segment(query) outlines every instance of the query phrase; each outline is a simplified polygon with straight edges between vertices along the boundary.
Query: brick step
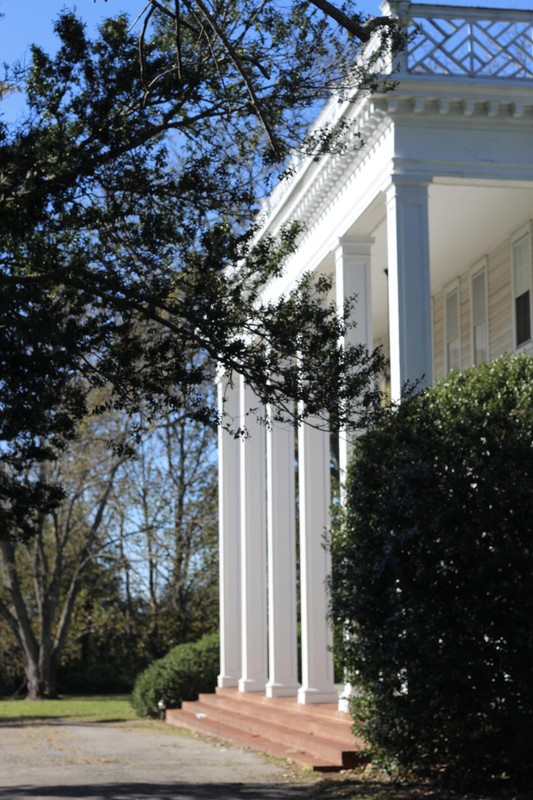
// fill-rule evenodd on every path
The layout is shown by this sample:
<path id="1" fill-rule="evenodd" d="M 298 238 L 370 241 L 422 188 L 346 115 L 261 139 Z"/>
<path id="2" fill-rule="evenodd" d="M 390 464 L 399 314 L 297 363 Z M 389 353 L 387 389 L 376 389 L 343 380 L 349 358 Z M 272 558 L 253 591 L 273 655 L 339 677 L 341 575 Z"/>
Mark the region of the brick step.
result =
<path id="1" fill-rule="evenodd" d="M 353 738 L 347 741 L 339 740 L 333 736 L 326 737 L 303 731 L 298 728 L 293 728 L 267 721 L 261 717 L 253 717 L 223 708 L 219 708 L 216 703 L 204 703 L 200 701 L 183 703 L 182 711 L 198 718 L 205 719 L 224 724 L 253 736 L 259 736 L 263 739 L 300 751 L 304 751 L 318 758 L 322 758 L 328 761 L 342 764 L 347 767 L 350 759 L 350 752 L 354 750 Z"/>
<path id="2" fill-rule="evenodd" d="M 199 700 L 207 706 L 230 713 L 240 714 L 244 720 L 249 720 L 254 726 L 258 723 L 271 723 L 282 727 L 291 732 L 297 730 L 302 733 L 330 739 L 345 745 L 350 749 L 354 748 L 355 741 L 349 715 L 344 715 L 347 719 L 314 714 L 305 712 L 307 707 L 297 704 L 294 700 L 289 704 L 284 704 L 264 698 L 258 702 L 237 699 L 233 696 L 215 694 L 201 694 Z"/>
<path id="3" fill-rule="evenodd" d="M 351 724 L 349 714 L 338 711 L 338 703 L 321 703 L 304 705 L 297 702 L 296 696 L 268 698 L 261 692 L 241 692 L 234 688 L 223 688 L 217 687 L 215 691 L 216 697 L 220 696 L 232 698 L 236 701 L 244 703 L 250 703 L 256 705 L 266 705 L 274 703 L 281 708 L 283 708 L 292 713 L 304 714 L 312 716 L 325 717 L 329 719 L 336 719 L 343 721 L 347 724 Z"/>
<path id="4" fill-rule="evenodd" d="M 297 703 L 295 697 L 279 698 L 267 698 L 261 693 L 242 693 L 234 689 L 217 689 L 216 694 L 202 694 L 198 701 L 183 703 L 182 710 L 167 710 L 167 722 L 190 730 L 225 739 L 291 760 L 300 765 L 310 767 L 318 771 L 329 771 L 352 768 L 364 760 L 364 743 L 352 734 L 350 716 L 337 710 L 337 706 L 330 704 L 302 705 Z"/>
<path id="5" fill-rule="evenodd" d="M 309 768 L 321 772 L 333 772 L 343 768 L 336 762 L 330 762 L 326 759 L 313 756 L 308 753 L 270 741 L 258 735 L 253 735 L 232 726 L 206 718 L 197 718 L 184 710 L 170 709 L 166 711 L 166 720 L 168 724 L 183 728 L 192 732 L 214 737 L 248 747 L 281 758 L 287 759 L 300 766 Z"/>

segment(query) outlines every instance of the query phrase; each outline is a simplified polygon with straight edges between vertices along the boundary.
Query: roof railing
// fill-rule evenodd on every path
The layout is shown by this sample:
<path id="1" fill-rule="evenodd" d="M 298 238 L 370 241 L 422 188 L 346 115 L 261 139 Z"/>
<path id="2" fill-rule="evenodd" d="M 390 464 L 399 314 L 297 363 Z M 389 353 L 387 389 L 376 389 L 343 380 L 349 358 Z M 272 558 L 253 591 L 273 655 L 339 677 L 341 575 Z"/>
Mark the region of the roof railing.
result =
<path id="1" fill-rule="evenodd" d="M 406 52 L 401 54 L 395 66 L 399 72 L 416 75 L 477 78 L 516 79 L 533 79 L 533 11 L 473 7 L 447 6 L 411 3 L 407 0 L 387 0 L 382 5 L 383 14 L 399 16 L 408 31 L 414 31 Z"/>

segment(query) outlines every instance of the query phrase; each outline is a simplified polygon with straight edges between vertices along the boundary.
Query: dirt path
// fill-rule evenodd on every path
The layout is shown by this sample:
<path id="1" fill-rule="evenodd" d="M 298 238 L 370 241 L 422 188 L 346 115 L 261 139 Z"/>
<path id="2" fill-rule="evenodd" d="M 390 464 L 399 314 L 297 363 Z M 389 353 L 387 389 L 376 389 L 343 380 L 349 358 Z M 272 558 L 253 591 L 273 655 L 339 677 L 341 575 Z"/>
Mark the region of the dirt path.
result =
<path id="1" fill-rule="evenodd" d="M 298 776 L 285 765 L 271 762 L 257 754 L 229 746 L 180 735 L 179 731 L 163 727 L 131 724 L 44 722 L 0 724 L 0 800 L 168 800 L 310 800 L 312 777 Z"/>

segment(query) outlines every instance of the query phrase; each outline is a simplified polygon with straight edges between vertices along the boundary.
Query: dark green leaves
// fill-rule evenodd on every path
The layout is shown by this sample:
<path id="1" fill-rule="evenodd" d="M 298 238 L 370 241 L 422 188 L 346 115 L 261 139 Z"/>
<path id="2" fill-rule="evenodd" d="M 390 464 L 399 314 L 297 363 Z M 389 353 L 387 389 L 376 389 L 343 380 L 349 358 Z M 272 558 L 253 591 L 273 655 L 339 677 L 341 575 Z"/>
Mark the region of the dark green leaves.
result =
<path id="1" fill-rule="evenodd" d="M 339 625 L 345 625 L 350 637 L 342 642 L 345 662 L 370 705 L 358 705 L 356 724 L 372 744 L 396 767 L 434 773 L 444 770 L 450 777 L 473 781 L 504 773 L 519 781 L 530 780 L 533 764 L 529 750 L 533 681 L 533 637 L 531 633 L 533 586 L 533 359 L 507 356 L 463 373 L 452 373 L 443 383 L 383 413 L 382 420 L 358 441 L 356 456 L 351 466 L 346 517 L 333 539 L 334 572 L 332 585 L 333 613 Z"/>
<path id="2" fill-rule="evenodd" d="M 203 388 L 213 379 L 215 364 L 244 375 L 263 401 L 274 403 L 282 416 L 293 418 L 296 400 L 303 413 L 317 415 L 333 427 L 351 419 L 356 426 L 377 401 L 372 380 L 383 367 L 381 354 L 338 345 L 346 321 L 327 300 L 329 284 L 306 279 L 292 294 L 270 303 L 261 298 L 266 284 L 280 274 L 298 239 L 298 225 L 288 226 L 278 239 L 256 240 L 257 196 L 266 189 L 265 160 L 279 172 L 289 148 L 301 141 L 307 104 L 322 99 L 344 72 L 355 47 L 306 2 L 287 7 L 240 0 L 213 5 L 193 0 L 180 4 L 179 20 L 167 14 L 147 16 L 140 40 L 123 16 L 105 21 L 95 42 L 72 13 L 63 14 L 55 24 L 61 47 L 53 58 L 34 47 L 33 61 L 25 75 L 29 112 L 26 121 L 0 129 L 0 460 L 32 475 L 38 459 L 65 448 L 85 413 L 114 405 L 130 413 L 164 414 L 167 408 L 182 408 L 193 417 L 214 425 L 219 419 Z M 108 400 L 95 404 L 93 390 L 104 387 Z"/>

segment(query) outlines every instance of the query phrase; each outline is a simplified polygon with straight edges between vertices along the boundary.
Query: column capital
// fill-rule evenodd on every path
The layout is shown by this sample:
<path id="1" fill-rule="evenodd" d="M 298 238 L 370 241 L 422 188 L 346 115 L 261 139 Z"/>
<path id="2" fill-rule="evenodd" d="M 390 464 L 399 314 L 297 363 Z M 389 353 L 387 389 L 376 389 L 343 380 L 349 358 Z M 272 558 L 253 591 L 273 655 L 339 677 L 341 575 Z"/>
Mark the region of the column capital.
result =
<path id="1" fill-rule="evenodd" d="M 433 182 L 433 176 L 428 173 L 413 173 L 407 172 L 405 173 L 394 173 L 388 176 L 386 181 L 382 186 L 382 191 L 386 194 L 387 200 L 396 196 L 400 193 L 414 193 L 427 191 L 429 187 Z"/>
<path id="2" fill-rule="evenodd" d="M 371 248 L 374 242 L 374 237 L 367 235 L 363 236 L 343 236 L 338 239 L 334 248 L 334 253 L 339 253 L 344 256 L 370 256 Z"/>

